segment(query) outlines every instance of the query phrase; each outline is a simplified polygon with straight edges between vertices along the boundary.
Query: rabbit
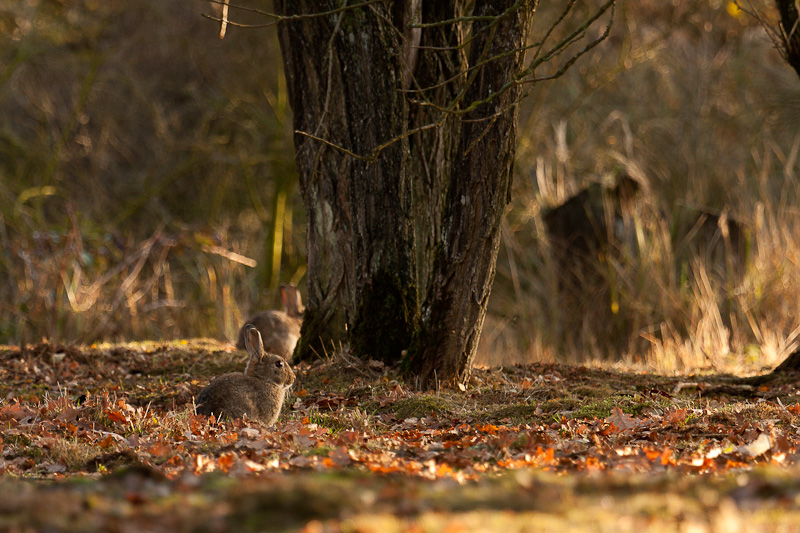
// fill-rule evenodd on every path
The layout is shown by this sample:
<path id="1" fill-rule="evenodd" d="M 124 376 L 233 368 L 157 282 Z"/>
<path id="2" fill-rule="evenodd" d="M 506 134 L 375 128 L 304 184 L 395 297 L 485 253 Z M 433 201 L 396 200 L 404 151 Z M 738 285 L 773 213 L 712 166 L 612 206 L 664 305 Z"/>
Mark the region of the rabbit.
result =
<path id="1" fill-rule="evenodd" d="M 292 285 L 280 285 L 280 292 L 282 304 L 284 311 L 270 310 L 261 312 L 250 317 L 245 324 L 253 324 L 262 335 L 265 351 L 279 355 L 287 361 L 291 361 L 296 344 L 300 337 L 300 330 L 302 323 L 304 309 L 300 292 Z M 245 349 L 245 326 L 240 330 L 236 348 Z"/>
<path id="2" fill-rule="evenodd" d="M 197 395 L 197 413 L 207 415 L 226 416 L 230 418 L 240 418 L 246 414 L 249 418 L 270 426 L 276 422 L 283 404 L 286 390 L 291 387 L 295 380 L 295 376 L 288 363 L 278 355 L 265 352 L 260 333 L 254 325 L 246 324 L 243 329 L 246 348 L 251 356 L 243 373 L 231 373 L 217 377 Z"/>

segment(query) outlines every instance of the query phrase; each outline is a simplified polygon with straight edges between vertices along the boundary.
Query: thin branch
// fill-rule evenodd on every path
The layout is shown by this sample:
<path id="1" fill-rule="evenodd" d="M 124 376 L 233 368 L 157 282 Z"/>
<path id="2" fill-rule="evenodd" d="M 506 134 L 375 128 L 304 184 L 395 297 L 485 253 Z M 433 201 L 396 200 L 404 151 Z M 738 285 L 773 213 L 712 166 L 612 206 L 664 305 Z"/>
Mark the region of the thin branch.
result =
<path id="1" fill-rule="evenodd" d="M 439 119 L 434 122 L 412 129 L 383 143 L 374 149 L 372 153 L 366 156 L 357 154 L 348 149 L 322 138 L 309 133 L 297 130 L 293 133 L 304 136 L 322 143 L 336 150 L 346 154 L 360 161 L 373 162 L 377 159 L 381 152 L 393 144 L 401 140 L 420 132 L 438 127 L 441 125 L 447 116 L 447 114 L 443 114 Z"/>
<path id="2" fill-rule="evenodd" d="M 283 16 L 262 10 L 234 4 L 229 4 L 230 8 L 238 9 L 244 11 L 255 13 L 275 19 L 271 22 L 263 24 L 247 24 L 235 23 L 227 19 L 213 16 L 206 14 L 201 14 L 204 18 L 229 25 L 248 29 L 271 27 L 281 22 L 308 19 L 327 16 L 358 8 L 369 6 L 374 4 L 387 2 L 390 0 L 367 0 L 361 3 L 352 5 L 345 5 L 338 8 L 323 12 Z M 225 5 L 227 3 L 223 0 L 202 0 L 209 3 Z"/>
<path id="3" fill-rule="evenodd" d="M 457 114 L 463 114 L 477 107 L 491 102 L 516 85 L 535 83 L 560 77 L 582 56 L 606 39 L 610 31 L 613 20 L 615 0 L 610 0 L 600 8 L 596 14 L 569 36 L 564 39 L 537 61 L 535 65 L 531 65 L 516 75 L 514 79 L 506 83 L 498 90 L 482 100 L 473 102 L 465 109 L 456 111 Z M 537 78 L 526 78 L 526 73 L 530 73 L 539 65 L 561 54 L 572 44 L 578 40 L 573 36 L 584 34 L 590 25 L 611 7 L 611 17 L 604 31 L 599 37 L 588 44 L 568 60 L 553 74 Z M 507 56 L 512 53 L 518 53 L 526 48 L 525 47 L 500 55 Z"/>
<path id="4" fill-rule="evenodd" d="M 274 13 L 255 8 L 243 6 L 231 3 L 230 6 L 232 8 L 255 13 L 272 18 L 277 22 L 288 20 L 300 20 L 326 16 L 335 14 L 349 10 L 356 9 L 378 3 L 385 3 L 390 0 L 366 0 L 358 4 L 347 5 L 327 11 L 315 13 L 291 15 L 278 15 Z M 224 4 L 226 0 L 201 0 L 205 2 L 215 4 Z"/>
<path id="5" fill-rule="evenodd" d="M 544 61 L 551 59 L 559 55 L 569 46 L 578 39 L 568 43 L 560 50 L 557 48 L 550 51 L 538 62 L 534 65 L 530 65 L 516 77 L 522 83 L 531 83 L 558 78 L 580 58 L 608 37 L 614 17 L 615 11 L 614 0 L 610 0 L 603 8 L 603 11 L 607 10 L 610 5 L 611 10 L 609 21 L 603 33 L 597 38 L 589 43 L 561 66 L 557 72 L 548 76 L 537 78 L 525 78 L 526 73 L 532 73 L 536 66 L 540 65 Z M 583 34 L 588 29 L 588 25 L 601 16 L 603 13 L 597 13 L 599 14 L 587 23 L 587 27 L 583 28 Z"/>
<path id="6" fill-rule="evenodd" d="M 466 16 L 440 21 L 429 23 L 414 23 L 410 24 L 410 27 L 423 29 L 426 28 L 432 28 L 456 24 L 464 22 L 470 22 L 495 21 L 508 13 L 507 12 L 500 15 L 484 16 Z M 521 4 L 519 3 L 515 5 Z"/>
<path id="7" fill-rule="evenodd" d="M 545 43 L 557 26 L 563 23 L 577 0 L 571 0 L 540 41 L 502 53 L 487 57 L 494 38 L 493 34 L 488 37 L 481 55 L 474 64 L 444 81 L 429 87 L 403 91 L 409 93 L 422 93 L 442 87 L 467 75 L 467 79 L 458 94 L 445 106 L 423 99 L 412 99 L 410 103 L 434 109 L 440 113 L 438 119 L 430 123 L 408 131 L 379 145 L 369 155 L 361 155 L 312 133 L 296 130 L 296 134 L 310 138 L 361 161 L 374 162 L 383 150 L 395 143 L 419 132 L 434 128 L 442 124 L 447 116 L 461 116 L 463 121 L 476 122 L 488 121 L 490 124 L 511 107 L 515 106 L 528 92 L 509 104 L 504 104 L 495 112 L 488 116 L 475 119 L 467 119 L 462 117 L 480 106 L 485 105 L 505 96 L 511 88 L 521 85 L 528 85 L 557 78 L 563 75 L 578 59 L 590 51 L 608 37 L 614 19 L 615 9 L 615 0 L 607 0 L 590 18 L 551 47 L 542 53 Z M 467 91 L 483 67 L 490 63 L 534 48 L 538 49 L 532 62 L 497 90 L 483 99 L 471 102 L 467 106 L 459 108 Z M 610 17 L 601 35 L 591 41 L 570 57 L 554 72 L 545 76 L 531 76 L 536 68 L 563 54 L 573 45 L 584 38 L 590 27 L 610 9 Z M 451 24 L 468 21 L 492 21 L 479 31 L 495 32 L 499 19 L 512 13 L 524 4 L 524 0 L 516 3 L 502 14 L 491 17 L 461 17 L 436 23 L 417 25 L 421 27 L 438 27 L 447 23 Z M 470 43 L 476 36 L 472 35 L 469 39 Z"/>
<path id="8" fill-rule="evenodd" d="M 544 38 L 537 42 L 482 60 L 471 66 L 466 70 L 436 84 L 425 88 L 411 89 L 404 91 L 410 93 L 420 93 L 442 87 L 460 78 L 467 72 L 480 68 L 486 64 L 522 52 L 533 49 L 537 49 L 534 59 L 538 57 L 545 42 L 557 25 L 561 23 L 576 0 L 572 0 L 566 9 L 550 28 Z M 526 69 L 520 74 L 525 77 L 525 73 L 563 53 L 567 48 L 582 38 L 589 27 L 611 7 L 613 20 L 613 7 L 616 0 L 608 0 L 605 5 L 601 6 L 596 13 L 581 26 L 550 49 L 546 53 L 542 58 L 533 60 Z M 611 25 L 610 21 L 603 36 L 598 42 L 602 41 L 607 35 Z M 583 55 L 587 49 L 577 55 Z M 470 41 L 476 37 L 472 36 Z M 551 77 L 541 79 L 552 79 Z M 570 64 L 574 63 L 574 59 Z"/>
<path id="9" fill-rule="evenodd" d="M 301 135 L 322 143 L 348 155 L 358 160 L 372 162 L 376 156 L 374 151 L 372 156 L 363 156 L 355 153 L 350 150 L 325 139 L 304 131 L 295 130 L 295 134 Z"/>
<path id="10" fill-rule="evenodd" d="M 572 9 L 575 4 L 576 0 L 570 0 L 567 4 L 561 14 L 556 20 L 548 29 L 540 42 L 541 44 L 537 51 L 532 59 L 532 62 L 538 58 L 539 52 L 545 43 L 552 33 L 561 23 Z"/>
<path id="11" fill-rule="evenodd" d="M 262 24 L 247 24 L 237 23 L 230 20 L 202 13 L 201 16 L 206 19 L 218 22 L 222 25 L 223 23 L 227 26 L 239 27 L 240 28 L 255 29 L 272 27 L 280 22 L 280 20 Z"/>
<path id="12" fill-rule="evenodd" d="M 220 24 L 220 31 L 219 35 L 220 39 L 224 38 L 227 28 L 228 22 L 229 4 L 229 0 L 224 0 L 223 3 L 221 16 L 222 20 Z"/>
<path id="13" fill-rule="evenodd" d="M 448 48 L 451 50 L 462 50 L 482 33 L 486 31 L 493 31 L 502 18 L 511 14 L 519 10 L 525 2 L 521 1 L 515 4 L 499 15 L 482 17 L 473 17 L 474 20 L 491 20 L 492 22 L 473 34 L 461 44 L 457 46 Z M 450 78 L 429 87 L 416 89 L 407 90 L 408 93 L 421 92 L 440 88 L 462 77 L 467 73 L 478 68 L 495 59 L 495 57 L 485 60 L 482 60 L 465 70 L 458 73 Z M 432 47 L 420 47 L 420 49 L 435 49 Z M 440 47 L 440 50 L 447 51 L 448 47 Z M 452 20 L 458 20 L 469 17 L 460 17 Z M 501 58 L 509 54 L 505 54 L 496 57 Z M 440 25 L 438 22 L 431 24 Z M 492 42 L 490 38 L 487 42 Z M 511 52 L 516 54 L 516 51 Z"/>
<path id="14" fill-rule="evenodd" d="M 611 16 L 604 32 L 589 49 L 593 48 L 597 44 L 606 38 L 610 29 L 613 20 L 615 8 L 615 0 L 608 0 L 605 4 L 601 6 L 593 16 L 588 19 L 579 27 L 549 50 L 540 58 L 536 56 L 528 67 L 520 74 L 524 76 L 526 72 L 531 72 L 538 66 L 552 59 L 561 53 L 561 50 L 565 49 L 582 38 L 590 26 L 611 8 Z M 584 49 L 577 57 L 589 50 Z"/>

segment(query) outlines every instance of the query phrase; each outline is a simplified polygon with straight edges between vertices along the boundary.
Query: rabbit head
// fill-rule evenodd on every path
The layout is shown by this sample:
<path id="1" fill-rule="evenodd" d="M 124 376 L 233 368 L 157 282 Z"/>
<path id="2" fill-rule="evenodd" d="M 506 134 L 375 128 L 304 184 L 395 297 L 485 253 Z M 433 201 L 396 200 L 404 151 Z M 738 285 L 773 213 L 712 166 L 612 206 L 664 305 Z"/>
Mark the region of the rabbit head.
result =
<path id="1" fill-rule="evenodd" d="M 271 353 L 267 353 L 264 349 L 261 335 L 257 328 L 251 324 L 245 324 L 244 329 L 244 335 L 245 347 L 250 356 L 244 372 L 244 376 L 250 376 L 270 382 L 287 389 L 295 382 L 295 376 L 288 363 L 281 356 Z"/>

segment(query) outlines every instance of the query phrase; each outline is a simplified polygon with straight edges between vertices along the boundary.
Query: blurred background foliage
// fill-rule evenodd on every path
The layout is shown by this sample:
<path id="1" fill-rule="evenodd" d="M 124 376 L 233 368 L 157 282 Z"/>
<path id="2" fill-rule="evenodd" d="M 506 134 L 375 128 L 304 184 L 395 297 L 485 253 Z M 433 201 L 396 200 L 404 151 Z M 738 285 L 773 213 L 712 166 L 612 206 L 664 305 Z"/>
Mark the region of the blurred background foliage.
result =
<path id="1" fill-rule="evenodd" d="M 619 0 L 612 35 L 559 79 L 533 86 L 521 109 L 514 193 L 504 228 L 496 280 L 478 359 L 495 365 L 530 360 L 617 361 L 667 371 L 690 368 L 745 371 L 776 363 L 797 343 L 800 293 L 797 157 L 800 146 L 800 83 L 755 20 L 725 0 Z M 221 41 L 217 24 L 200 16 L 213 10 L 203 1 L 0 0 L 0 343 L 36 342 L 42 339 L 85 342 L 200 336 L 231 340 L 247 312 L 276 305 L 279 282 L 304 283 L 305 227 L 293 158 L 292 127 L 275 30 L 231 28 Z M 596 233 L 598 219 L 605 222 L 602 247 L 592 250 L 586 266 L 561 255 L 551 224 L 571 198 L 594 226 L 570 225 L 570 232 Z M 557 5 L 541 5 L 534 22 L 533 38 L 545 31 Z M 622 201 L 615 186 L 628 177 L 638 185 L 635 199 Z M 231 18 L 239 23 L 265 24 L 256 13 L 231 9 Z M 589 0 L 572 16 L 588 13 L 597 0 Z M 268 1 L 244 3 L 269 10 Z M 770 16 L 770 3 L 754 3 Z"/>
<path id="2" fill-rule="evenodd" d="M 12 283 L 0 286 L 0 340 L 31 343 L 44 337 L 77 341 L 194 336 L 231 337 L 247 309 L 275 304 L 274 290 L 280 281 L 299 281 L 304 271 L 302 203 L 296 194 L 291 122 L 274 31 L 239 31 L 220 42 L 215 24 L 199 16 L 209 5 L 203 2 L 123 2 L 24 0 L 0 2 L 0 176 L 0 236 L 3 248 L 0 276 Z"/>

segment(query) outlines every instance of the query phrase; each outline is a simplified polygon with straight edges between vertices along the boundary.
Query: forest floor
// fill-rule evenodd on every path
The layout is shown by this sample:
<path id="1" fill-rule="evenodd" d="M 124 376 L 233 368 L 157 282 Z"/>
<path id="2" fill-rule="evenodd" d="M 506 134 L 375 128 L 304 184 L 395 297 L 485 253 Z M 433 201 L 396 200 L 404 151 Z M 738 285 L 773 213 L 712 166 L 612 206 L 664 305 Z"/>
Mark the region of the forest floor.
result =
<path id="1" fill-rule="evenodd" d="M 758 387 L 721 375 L 665 376 L 546 364 L 477 370 L 467 389 L 415 392 L 380 362 L 363 363 L 340 354 L 330 360 L 295 366 L 297 380 L 276 426 L 269 429 L 248 421 L 221 422 L 194 414 L 193 398 L 213 376 L 243 368 L 246 355 L 221 342 L 203 340 L 70 347 L 47 343 L 24 347 L 0 346 L 0 530 L 7 531 L 232 531 L 616 531 L 789 531 L 800 527 L 800 380 L 791 375 Z"/>

